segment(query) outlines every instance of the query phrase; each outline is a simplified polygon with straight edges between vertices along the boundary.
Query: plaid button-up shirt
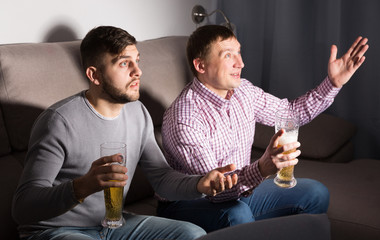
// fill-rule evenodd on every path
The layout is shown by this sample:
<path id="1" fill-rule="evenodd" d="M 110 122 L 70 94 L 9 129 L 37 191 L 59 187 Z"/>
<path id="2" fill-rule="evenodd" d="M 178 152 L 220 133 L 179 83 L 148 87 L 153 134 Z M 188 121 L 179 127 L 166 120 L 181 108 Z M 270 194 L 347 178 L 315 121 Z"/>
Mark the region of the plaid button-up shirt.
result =
<path id="1" fill-rule="evenodd" d="M 327 77 L 318 87 L 291 102 L 286 99 L 280 99 L 255 86 L 245 79 L 241 79 L 241 85 L 228 93 L 225 100 L 203 85 L 198 79 L 194 77 L 194 80 L 186 86 L 179 96 L 167 110 L 165 114 L 162 128 L 164 152 L 170 165 L 175 169 L 185 174 L 199 174 L 203 175 L 212 170 L 233 163 L 237 166 L 237 170 L 233 172 L 238 175 L 238 184 L 231 189 L 209 199 L 214 202 L 226 201 L 249 195 L 264 179 L 259 170 L 257 161 L 251 164 L 250 158 L 255 131 L 255 123 L 257 122 L 274 127 L 274 115 L 278 109 L 289 108 L 298 111 L 300 115 L 301 125 L 306 124 L 332 104 L 335 96 L 339 93 L 339 88 L 334 88 Z"/>

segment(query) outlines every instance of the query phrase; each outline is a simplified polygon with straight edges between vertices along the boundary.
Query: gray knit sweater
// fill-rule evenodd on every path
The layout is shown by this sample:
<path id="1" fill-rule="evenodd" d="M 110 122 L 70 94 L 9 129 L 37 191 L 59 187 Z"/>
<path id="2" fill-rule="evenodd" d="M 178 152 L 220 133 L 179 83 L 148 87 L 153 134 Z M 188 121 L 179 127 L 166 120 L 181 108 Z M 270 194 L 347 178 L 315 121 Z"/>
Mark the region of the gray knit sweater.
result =
<path id="1" fill-rule="evenodd" d="M 141 102 L 137 101 L 125 104 L 119 116 L 113 119 L 105 118 L 95 111 L 87 100 L 84 91 L 73 96 L 56 103 L 41 114 L 35 124 L 32 131 L 22 176 L 13 201 L 13 216 L 20 226 L 20 232 L 24 234 L 37 230 L 61 226 L 99 226 L 105 212 L 103 192 L 98 192 L 87 197 L 83 203 L 79 204 L 73 194 L 72 180 L 87 173 L 92 163 L 100 157 L 100 144 L 104 142 L 125 142 L 127 146 L 127 164 L 129 178 L 124 191 L 124 198 L 128 190 L 137 165 L 141 166 L 154 189 L 160 196 L 173 200 L 198 198 L 202 196 L 195 188 L 201 176 L 191 176 L 180 174 L 169 167 L 154 138 L 152 121 L 148 112 Z"/>

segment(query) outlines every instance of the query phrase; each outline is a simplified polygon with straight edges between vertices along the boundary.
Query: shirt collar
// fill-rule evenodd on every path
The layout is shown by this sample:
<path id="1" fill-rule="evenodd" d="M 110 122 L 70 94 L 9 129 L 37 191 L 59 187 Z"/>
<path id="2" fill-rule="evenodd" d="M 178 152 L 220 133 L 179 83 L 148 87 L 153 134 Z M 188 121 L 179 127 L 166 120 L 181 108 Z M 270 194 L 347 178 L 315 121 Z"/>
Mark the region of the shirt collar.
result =
<path id="1" fill-rule="evenodd" d="M 221 97 L 209 89 L 201 82 L 195 77 L 194 76 L 193 85 L 193 90 L 198 93 L 201 97 L 210 102 L 217 108 L 223 110 L 221 109 L 225 109 L 228 110 L 230 106 L 231 102 L 232 101 L 230 101 L 234 93 L 234 91 L 232 90 L 228 92 L 227 97 L 229 99 L 225 99 Z"/>

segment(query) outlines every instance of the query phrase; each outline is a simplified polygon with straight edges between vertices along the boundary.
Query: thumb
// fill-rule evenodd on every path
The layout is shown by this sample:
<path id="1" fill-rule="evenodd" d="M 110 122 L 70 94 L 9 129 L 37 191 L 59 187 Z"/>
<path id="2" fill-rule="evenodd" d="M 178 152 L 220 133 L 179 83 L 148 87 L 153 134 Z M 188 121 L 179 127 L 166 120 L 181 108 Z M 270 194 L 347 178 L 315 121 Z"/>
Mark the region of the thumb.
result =
<path id="1" fill-rule="evenodd" d="M 280 129 L 279 131 L 272 136 L 269 146 L 273 147 L 271 148 L 276 148 L 278 144 L 279 139 L 284 133 L 285 132 L 284 129 Z"/>
<path id="2" fill-rule="evenodd" d="M 336 60 L 337 52 L 337 47 L 336 45 L 332 45 L 331 47 L 331 51 L 330 55 L 329 62 L 330 63 Z"/>
<path id="3" fill-rule="evenodd" d="M 233 171 L 236 169 L 236 165 L 232 163 L 233 164 L 231 164 L 215 169 L 222 173 L 225 173 Z"/>

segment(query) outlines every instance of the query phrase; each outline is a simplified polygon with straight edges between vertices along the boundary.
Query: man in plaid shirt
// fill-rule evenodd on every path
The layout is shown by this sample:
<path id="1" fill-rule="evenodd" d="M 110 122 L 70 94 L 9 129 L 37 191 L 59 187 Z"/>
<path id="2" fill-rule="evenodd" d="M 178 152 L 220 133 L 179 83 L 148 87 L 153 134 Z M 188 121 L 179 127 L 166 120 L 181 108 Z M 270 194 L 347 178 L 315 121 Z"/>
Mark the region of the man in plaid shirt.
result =
<path id="1" fill-rule="evenodd" d="M 168 162 L 174 169 L 187 174 L 204 174 L 213 169 L 230 164 L 235 164 L 236 170 L 226 175 L 226 191 L 211 197 L 187 201 L 161 201 L 158 210 L 160 216 L 189 221 L 201 226 L 208 232 L 225 227 L 267 218 L 302 213 L 326 213 L 329 203 L 329 193 L 327 188 L 319 182 L 309 179 L 298 179 L 295 188 L 283 189 L 276 186 L 272 180 L 264 180 L 269 176 L 274 174 L 281 168 L 297 164 L 300 153 L 299 149 L 287 156 L 283 152 L 300 147 L 300 142 L 286 144 L 280 148 L 276 148 L 279 137 L 283 134 L 282 130 L 274 134 L 265 152 L 261 158 L 252 163 L 250 158 L 256 122 L 274 127 L 275 112 L 279 109 L 292 109 L 299 113 L 301 125 L 306 124 L 331 105 L 342 86 L 346 83 L 365 60 L 364 53 L 368 50 L 367 38 L 358 37 L 346 54 L 336 60 L 337 47 L 333 44 L 328 65 L 328 75 L 319 86 L 294 100 L 280 99 L 253 85 L 245 79 L 241 79 L 241 71 L 244 66 L 240 52 L 240 44 L 232 32 L 226 26 L 208 25 L 199 28 L 189 37 L 187 48 L 188 61 L 195 77 L 186 87 L 165 113 L 162 132 L 164 149 Z M 236 185 L 227 183 L 238 181 Z"/>

